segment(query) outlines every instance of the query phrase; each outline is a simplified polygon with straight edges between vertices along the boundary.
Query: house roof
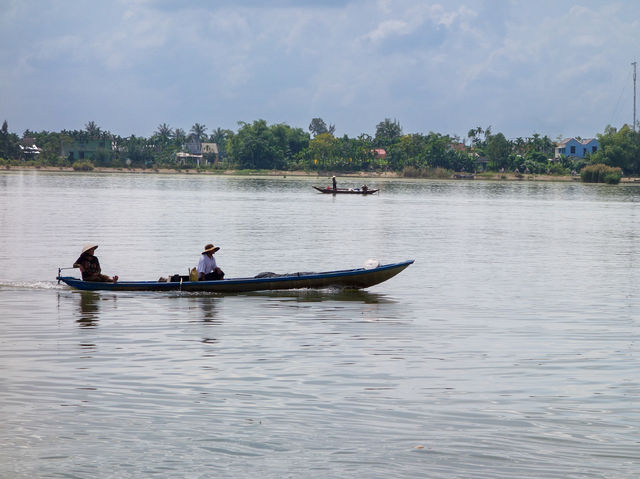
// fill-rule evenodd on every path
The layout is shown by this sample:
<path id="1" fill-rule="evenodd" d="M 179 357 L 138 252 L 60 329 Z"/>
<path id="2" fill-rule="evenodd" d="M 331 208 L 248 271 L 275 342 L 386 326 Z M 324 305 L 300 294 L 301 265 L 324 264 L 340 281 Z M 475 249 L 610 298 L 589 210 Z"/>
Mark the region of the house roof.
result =
<path id="1" fill-rule="evenodd" d="M 202 143 L 201 145 L 201 149 L 202 153 L 209 153 L 218 154 L 219 152 L 217 143 Z"/>
<path id="2" fill-rule="evenodd" d="M 36 144 L 30 145 L 25 145 L 19 144 L 19 149 L 25 152 L 35 153 L 39 153 L 43 150 L 35 145 Z"/>
<path id="3" fill-rule="evenodd" d="M 571 137 L 573 138 L 566 138 L 559 142 L 557 144 L 558 147 L 562 147 L 572 140 L 573 140 L 580 144 L 585 145 L 597 139 L 593 138 L 590 138 L 579 140 L 575 138 Z"/>

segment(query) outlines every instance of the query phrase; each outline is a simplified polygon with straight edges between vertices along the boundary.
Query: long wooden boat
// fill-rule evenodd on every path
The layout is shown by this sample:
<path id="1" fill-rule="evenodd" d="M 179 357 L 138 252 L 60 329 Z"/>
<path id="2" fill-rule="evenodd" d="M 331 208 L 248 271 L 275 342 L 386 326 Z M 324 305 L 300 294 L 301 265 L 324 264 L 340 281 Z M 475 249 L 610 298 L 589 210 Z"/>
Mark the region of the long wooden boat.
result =
<path id="1" fill-rule="evenodd" d="M 313 186 L 313 188 L 322 193 L 329 194 L 360 194 L 362 195 L 373 194 L 379 191 L 378 189 L 367 189 L 365 190 L 361 188 L 338 188 L 334 190 L 332 187 L 321 187 Z"/>
<path id="2" fill-rule="evenodd" d="M 78 278 L 58 275 L 57 279 L 76 289 L 94 291 L 98 290 L 115 291 L 184 291 L 226 293 L 232 293 L 273 290 L 281 290 L 305 288 L 321 289 L 335 287 L 339 288 L 358 289 L 367 288 L 385 281 L 396 275 L 412 264 L 415 260 L 408 260 L 402 262 L 382 265 L 372 268 L 361 268 L 323 272 L 303 272 L 286 274 L 262 273 L 255 277 L 235 278 L 211 281 L 189 281 L 180 276 L 180 281 L 118 281 L 117 283 L 84 281 Z"/>

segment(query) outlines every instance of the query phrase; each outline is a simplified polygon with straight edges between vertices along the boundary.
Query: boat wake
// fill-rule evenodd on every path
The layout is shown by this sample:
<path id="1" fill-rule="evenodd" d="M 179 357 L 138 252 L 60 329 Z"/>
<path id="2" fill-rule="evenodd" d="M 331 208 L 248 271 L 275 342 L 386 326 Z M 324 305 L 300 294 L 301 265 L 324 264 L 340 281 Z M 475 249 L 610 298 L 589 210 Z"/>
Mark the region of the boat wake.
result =
<path id="1" fill-rule="evenodd" d="M 60 284 L 56 281 L 16 281 L 0 280 L 0 291 L 5 290 L 57 290 L 66 289 L 66 285 Z"/>

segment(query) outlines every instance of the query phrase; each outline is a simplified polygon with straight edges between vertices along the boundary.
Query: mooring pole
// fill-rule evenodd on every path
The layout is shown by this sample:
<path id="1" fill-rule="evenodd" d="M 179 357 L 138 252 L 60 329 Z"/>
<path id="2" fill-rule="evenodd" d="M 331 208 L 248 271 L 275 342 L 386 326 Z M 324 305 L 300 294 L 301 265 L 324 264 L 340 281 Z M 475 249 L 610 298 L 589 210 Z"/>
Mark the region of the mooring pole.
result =
<path id="1" fill-rule="evenodd" d="M 633 130 L 635 133 L 636 129 L 636 78 L 637 62 L 635 61 L 630 64 L 632 65 L 634 69 L 633 76 L 633 88 L 634 86 L 633 92 L 634 90 L 633 97 Z"/>

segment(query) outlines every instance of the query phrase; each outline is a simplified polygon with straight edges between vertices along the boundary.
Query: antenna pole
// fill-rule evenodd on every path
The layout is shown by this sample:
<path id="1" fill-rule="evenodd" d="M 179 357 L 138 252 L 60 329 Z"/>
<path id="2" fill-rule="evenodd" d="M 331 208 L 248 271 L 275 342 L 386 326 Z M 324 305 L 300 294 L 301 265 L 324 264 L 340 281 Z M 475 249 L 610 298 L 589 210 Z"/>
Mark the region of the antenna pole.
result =
<path id="1" fill-rule="evenodd" d="M 636 72 L 637 62 L 635 61 L 630 64 L 634 66 L 633 81 L 634 85 L 633 104 L 633 130 L 635 133 L 636 129 Z"/>

